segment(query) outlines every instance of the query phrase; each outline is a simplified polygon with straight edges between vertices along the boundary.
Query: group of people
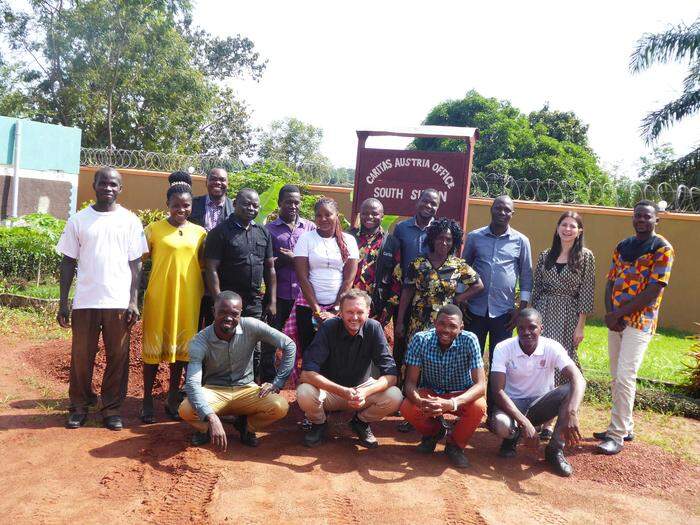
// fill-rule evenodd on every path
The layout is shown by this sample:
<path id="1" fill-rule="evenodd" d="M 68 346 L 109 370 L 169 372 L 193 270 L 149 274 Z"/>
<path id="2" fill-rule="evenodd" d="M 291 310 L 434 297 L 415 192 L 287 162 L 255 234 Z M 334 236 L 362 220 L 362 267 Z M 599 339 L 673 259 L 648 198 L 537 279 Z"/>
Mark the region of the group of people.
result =
<path id="1" fill-rule="evenodd" d="M 383 206 L 377 198 L 361 202 L 359 227 L 343 232 L 337 202 L 323 197 L 314 204 L 315 221 L 300 218 L 301 191 L 289 184 L 279 190 L 278 216 L 264 225 L 256 223 L 261 198 L 254 189 L 241 189 L 233 201 L 227 197 L 228 174 L 220 167 L 207 173 L 207 195 L 193 197 L 191 177 L 182 171 L 171 174 L 166 198 L 168 217 L 142 228 L 136 216 L 116 203 L 123 184 L 118 171 L 104 167 L 94 174 L 95 203 L 70 217 L 57 247 L 62 254 L 59 323 L 73 333 L 67 428 L 80 428 L 99 398 L 92 388 L 92 370 L 101 332 L 107 361 L 99 401 L 105 428 L 121 430 L 120 407 L 127 391 L 130 328 L 139 318 L 137 297 L 143 259 L 151 257 L 151 269 L 143 304 L 143 365 L 144 393 L 141 418 L 145 424 L 156 422 L 152 390 L 160 362 L 170 363 L 170 383 L 164 409 L 169 418 L 185 420 L 195 428 L 191 443 L 227 447 L 225 424 L 232 423 L 244 445 L 257 446 L 257 432 L 288 414 L 288 402 L 279 392 L 288 383 L 296 387 L 296 401 L 305 414 L 303 443 L 311 448 L 325 441 L 328 411 L 351 411 L 350 427 L 364 447 L 378 447 L 371 424 L 397 412 L 405 419 L 399 430 L 420 433 L 419 452 L 432 453 L 444 438 L 446 456 L 458 469 L 470 465 L 463 450 L 486 415 L 488 428 L 502 438 L 499 455 L 513 458 L 520 438 L 530 443 L 547 442 L 545 457 L 559 475 L 569 476 L 572 470 L 562 451 L 579 440 L 578 410 L 586 388 L 577 353 L 594 300 L 595 258 L 584 245 L 583 218 L 573 210 L 563 213 L 557 223 L 551 247 L 540 254 L 533 272 L 529 239 L 509 225 L 515 212 L 513 200 L 504 195 L 493 200 L 490 223 L 465 235 L 457 221 L 438 217 L 440 194 L 431 188 L 421 192 L 414 216 L 398 224 L 391 235 L 382 228 Z M 637 371 L 655 328 L 663 291 L 669 280 L 674 251 L 669 242 L 655 232 L 659 212 L 654 203 L 640 200 L 633 212 L 634 235 L 619 243 L 614 252 L 605 292 L 613 404 L 610 426 L 598 434 L 600 453 L 615 454 L 634 436 L 632 415 Z M 71 313 L 67 297 L 78 268 Z M 391 322 L 394 330 L 393 347 L 388 344 L 385 331 Z M 489 340 L 488 382 L 482 357 Z M 184 370 L 186 398 L 182 400 L 180 385 Z"/>

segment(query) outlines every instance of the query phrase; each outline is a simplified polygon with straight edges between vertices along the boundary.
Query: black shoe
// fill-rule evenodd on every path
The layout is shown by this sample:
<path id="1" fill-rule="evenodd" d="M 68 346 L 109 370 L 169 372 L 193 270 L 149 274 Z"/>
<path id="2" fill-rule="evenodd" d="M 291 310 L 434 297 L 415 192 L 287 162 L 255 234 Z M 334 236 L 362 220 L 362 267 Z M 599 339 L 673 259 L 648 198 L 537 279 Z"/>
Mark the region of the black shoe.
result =
<path id="1" fill-rule="evenodd" d="M 552 465 L 556 473 L 562 476 L 567 477 L 571 476 L 573 469 L 565 457 L 562 449 L 549 446 L 545 448 L 545 460 Z"/>
<path id="2" fill-rule="evenodd" d="M 368 448 L 377 448 L 379 444 L 371 429 L 369 423 L 360 420 L 357 414 L 355 414 L 348 424 L 357 435 L 361 444 Z"/>
<path id="3" fill-rule="evenodd" d="M 594 431 L 593 436 L 595 439 L 603 441 L 608 439 L 608 436 L 607 431 L 603 431 L 605 432 L 595 432 Z M 634 440 L 635 436 L 633 432 L 630 432 L 622 439 L 626 442 L 630 442 Z"/>
<path id="4" fill-rule="evenodd" d="M 619 453 L 623 449 L 623 445 L 619 444 L 615 441 L 611 439 L 606 439 L 597 445 L 597 452 L 607 455 L 614 455 Z"/>
<path id="5" fill-rule="evenodd" d="M 503 439 L 502 443 L 500 447 L 498 455 L 504 458 L 512 458 L 516 456 L 516 451 L 517 443 L 520 437 L 520 430 L 516 430 L 516 434 L 513 438 L 507 439 Z"/>
<path id="6" fill-rule="evenodd" d="M 464 453 L 463 449 L 459 448 L 455 443 L 447 442 L 445 449 L 445 453 L 454 467 L 459 469 L 468 468 L 470 464 L 467 458 Z"/>
<path id="7" fill-rule="evenodd" d="M 553 431 L 548 428 L 544 428 L 540 431 L 539 435 L 540 441 L 545 442 L 546 442 L 550 441 L 553 435 Z"/>
<path id="8" fill-rule="evenodd" d="M 156 423 L 156 420 L 152 403 L 147 407 L 145 402 L 141 410 L 140 417 L 141 421 L 145 424 L 152 424 Z"/>
<path id="9" fill-rule="evenodd" d="M 210 435 L 208 431 L 204 432 L 194 432 L 191 438 L 191 445 L 199 447 L 207 444 L 211 441 Z"/>
<path id="10" fill-rule="evenodd" d="M 325 422 L 321 424 L 313 424 L 312 422 L 311 429 L 305 433 L 303 440 L 303 444 L 308 447 L 314 447 L 318 445 L 324 441 L 327 427 L 327 423 Z"/>
<path id="11" fill-rule="evenodd" d="M 175 421 L 179 421 L 182 419 L 179 415 L 177 407 L 174 411 L 167 403 L 167 401 L 164 407 L 164 410 L 167 416 L 171 419 Z"/>
<path id="12" fill-rule="evenodd" d="M 305 416 L 302 421 L 298 422 L 298 424 L 300 427 L 302 431 L 306 432 L 310 431 L 312 427 L 312 424 Z"/>
<path id="13" fill-rule="evenodd" d="M 407 421 L 400 422 L 397 426 L 396 430 L 399 432 L 404 433 L 408 433 L 413 431 L 414 427 Z"/>
<path id="14" fill-rule="evenodd" d="M 65 428 L 70 429 L 76 429 L 81 427 L 86 424 L 87 418 L 87 414 L 71 413 L 66 421 Z"/>
<path id="15" fill-rule="evenodd" d="M 103 419 L 103 423 L 104 427 L 110 430 L 115 431 L 120 431 L 123 429 L 123 425 L 121 417 L 117 415 L 108 416 Z"/>
<path id="16" fill-rule="evenodd" d="M 434 452 L 435 449 L 438 442 L 446 435 L 446 431 L 445 426 L 441 425 L 440 429 L 435 435 L 422 437 L 421 442 L 416 448 L 418 452 L 427 454 Z"/>
<path id="17" fill-rule="evenodd" d="M 241 443 L 247 446 L 252 447 L 257 447 L 259 443 L 257 438 L 254 432 L 248 431 L 247 426 L 247 416 L 243 415 L 237 417 L 233 425 L 235 429 L 239 431 L 240 435 L 240 439 Z"/>

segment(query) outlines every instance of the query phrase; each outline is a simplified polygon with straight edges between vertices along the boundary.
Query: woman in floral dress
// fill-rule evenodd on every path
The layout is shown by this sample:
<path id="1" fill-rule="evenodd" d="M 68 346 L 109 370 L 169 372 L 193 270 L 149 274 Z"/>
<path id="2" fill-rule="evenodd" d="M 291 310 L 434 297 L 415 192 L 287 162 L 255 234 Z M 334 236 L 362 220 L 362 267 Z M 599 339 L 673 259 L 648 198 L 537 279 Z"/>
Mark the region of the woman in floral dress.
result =
<path id="1" fill-rule="evenodd" d="M 450 219 L 443 218 L 433 222 L 428 228 L 427 235 L 428 254 L 417 258 L 409 267 L 400 298 L 397 325 L 397 335 L 405 338 L 408 344 L 414 334 L 431 328 L 441 307 L 450 303 L 460 305 L 483 290 L 483 285 L 477 273 L 461 258 L 455 255 L 462 248 L 463 232 L 458 223 Z M 403 324 L 408 314 L 408 325 Z"/>

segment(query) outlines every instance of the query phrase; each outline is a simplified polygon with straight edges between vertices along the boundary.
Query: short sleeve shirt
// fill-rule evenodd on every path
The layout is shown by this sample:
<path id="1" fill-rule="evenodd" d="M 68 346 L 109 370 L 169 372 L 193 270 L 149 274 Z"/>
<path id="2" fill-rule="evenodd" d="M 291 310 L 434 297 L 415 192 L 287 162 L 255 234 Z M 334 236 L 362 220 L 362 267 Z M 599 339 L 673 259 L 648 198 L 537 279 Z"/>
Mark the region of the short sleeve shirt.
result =
<path id="1" fill-rule="evenodd" d="M 669 282 L 674 256 L 674 250 L 670 243 L 663 237 L 659 235 L 655 235 L 642 242 L 633 237 L 628 238 L 619 243 L 614 252 L 607 278 L 613 284 L 612 295 L 613 308 L 617 309 L 641 293 L 649 284 L 658 283 L 662 285 L 662 289 L 655 302 L 624 318 L 627 325 L 645 332 L 655 333 L 657 325 L 659 308 L 662 300 L 663 290 Z"/>
<path id="2" fill-rule="evenodd" d="M 273 248 L 270 233 L 263 227 L 252 222 L 246 230 L 235 220 L 235 216 L 231 215 L 228 219 L 217 226 L 209 233 L 205 245 L 205 258 L 220 260 L 218 272 L 220 281 L 220 289 L 233 291 L 240 294 L 246 300 L 260 294 L 265 260 L 273 258 Z"/>
<path id="3" fill-rule="evenodd" d="M 512 399 L 538 398 L 555 388 L 555 369 L 563 370 L 566 366 L 575 366 L 573 362 L 561 344 L 554 340 L 543 336 L 539 336 L 538 345 L 534 352 L 528 356 L 522 350 L 517 336 L 498 343 L 495 348 L 491 371 L 505 373 L 506 377 L 505 392 Z"/>
<path id="4" fill-rule="evenodd" d="M 419 367 L 421 371 L 420 387 L 430 389 L 439 394 L 465 391 L 474 384 L 470 371 L 484 367 L 478 340 L 475 334 L 464 330 L 460 332 L 448 349 L 442 350 L 440 346 L 436 330 L 433 328 L 427 331 L 417 332 L 411 340 L 405 360 L 406 365 Z"/>
<path id="5" fill-rule="evenodd" d="M 129 304 L 132 277 L 129 262 L 140 258 L 143 254 L 148 252 L 148 245 L 141 222 L 133 213 L 118 205 L 115 211 L 107 212 L 99 212 L 90 206 L 78 212 L 69 218 L 57 246 L 57 252 L 77 260 L 77 278 L 73 305 L 73 309 L 126 309 Z"/>

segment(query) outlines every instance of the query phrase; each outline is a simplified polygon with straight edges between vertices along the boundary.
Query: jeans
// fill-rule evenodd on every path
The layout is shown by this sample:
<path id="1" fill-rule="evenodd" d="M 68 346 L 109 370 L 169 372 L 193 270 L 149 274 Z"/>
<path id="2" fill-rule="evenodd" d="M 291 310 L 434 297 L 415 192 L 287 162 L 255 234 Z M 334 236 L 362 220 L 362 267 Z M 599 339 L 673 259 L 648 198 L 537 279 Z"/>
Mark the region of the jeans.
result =
<path id="1" fill-rule="evenodd" d="M 557 416 L 555 428 L 549 446 L 558 449 L 563 449 L 564 441 L 561 435 L 561 420 L 558 416 L 562 405 L 569 399 L 571 388 L 569 382 L 556 388 L 538 398 L 529 398 L 511 399 L 517 408 L 527 417 L 533 426 L 542 425 Z M 514 419 L 499 408 L 495 408 L 491 422 L 491 430 L 503 439 L 512 439 L 516 436 L 517 424 Z"/>

